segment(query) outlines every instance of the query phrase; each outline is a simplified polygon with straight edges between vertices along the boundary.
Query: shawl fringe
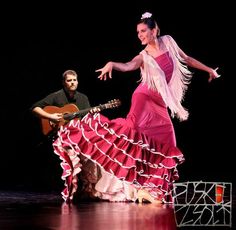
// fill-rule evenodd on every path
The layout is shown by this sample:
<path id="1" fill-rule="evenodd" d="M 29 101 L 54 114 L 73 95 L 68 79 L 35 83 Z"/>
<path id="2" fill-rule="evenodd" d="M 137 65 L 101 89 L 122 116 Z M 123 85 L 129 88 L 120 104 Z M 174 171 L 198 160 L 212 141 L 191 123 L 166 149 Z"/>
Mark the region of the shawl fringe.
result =
<path id="1" fill-rule="evenodd" d="M 190 72 L 186 64 L 179 54 L 178 50 L 180 49 L 172 37 L 168 35 L 166 35 L 159 38 L 161 43 L 162 41 L 167 49 L 173 61 L 174 68 L 173 73 L 171 79 L 169 83 L 167 83 L 164 72 L 162 70 L 156 62 L 153 57 L 147 54 L 145 50 L 139 52 L 143 55 L 144 65 L 141 69 L 141 82 L 147 84 L 149 88 L 159 92 L 161 95 L 167 107 L 170 109 L 172 117 L 177 117 L 180 121 L 187 120 L 189 114 L 186 108 L 183 107 L 181 103 L 182 103 L 187 87 L 191 80 L 192 76 L 192 72 Z"/>

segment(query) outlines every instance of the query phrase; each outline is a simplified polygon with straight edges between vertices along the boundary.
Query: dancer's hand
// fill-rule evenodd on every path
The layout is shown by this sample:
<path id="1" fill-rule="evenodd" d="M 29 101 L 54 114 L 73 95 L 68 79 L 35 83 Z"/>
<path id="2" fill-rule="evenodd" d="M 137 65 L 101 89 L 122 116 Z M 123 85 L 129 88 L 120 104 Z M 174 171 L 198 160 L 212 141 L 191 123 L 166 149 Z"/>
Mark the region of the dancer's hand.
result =
<path id="1" fill-rule="evenodd" d="M 112 71 L 113 65 L 112 67 L 112 62 L 108 62 L 104 67 L 96 70 L 95 72 L 101 72 L 99 76 L 97 77 L 101 80 L 107 80 L 107 77 L 112 78 Z"/>
<path id="2" fill-rule="evenodd" d="M 216 69 L 212 69 L 211 73 L 210 71 L 209 74 L 210 75 L 208 81 L 209 82 L 210 82 L 214 79 L 218 78 L 222 75 L 220 75 L 217 73 L 218 67 Z"/>

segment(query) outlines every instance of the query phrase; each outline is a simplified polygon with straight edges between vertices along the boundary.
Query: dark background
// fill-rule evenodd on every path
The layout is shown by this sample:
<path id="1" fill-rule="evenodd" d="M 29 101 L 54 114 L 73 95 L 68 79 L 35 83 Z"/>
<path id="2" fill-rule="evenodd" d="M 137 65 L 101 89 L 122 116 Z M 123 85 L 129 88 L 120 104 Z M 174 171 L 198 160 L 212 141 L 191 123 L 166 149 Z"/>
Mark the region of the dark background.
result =
<path id="1" fill-rule="evenodd" d="M 176 132 L 178 145 L 185 155 L 186 160 L 184 164 L 179 167 L 180 181 L 216 181 L 233 182 L 234 156 L 235 152 L 233 142 L 235 122 L 233 109 L 235 104 L 233 100 L 234 91 L 230 89 L 233 84 L 234 73 L 233 68 L 235 64 L 230 59 L 235 47 L 233 17 L 233 7 L 224 2 L 205 5 L 205 1 L 179 1 L 162 3 L 158 1 L 108 1 L 82 2 L 69 1 L 61 3 L 50 3 L 35 2 L 30 4 L 16 3 L 10 3 L 1 8 L 1 95 L 1 147 L 0 188 L 11 189 L 53 189 L 62 187 L 60 161 L 50 148 L 51 140 L 41 134 L 39 121 L 29 111 L 29 107 L 36 101 L 61 87 L 60 80 L 62 72 L 68 69 L 75 69 L 79 75 L 79 90 L 88 95 L 92 106 L 104 103 L 115 98 L 122 100 L 122 107 L 102 112 L 110 118 L 123 117 L 127 114 L 130 104 L 131 95 L 137 85 L 139 77 L 139 71 L 125 73 L 113 72 L 113 79 L 105 82 L 97 79 L 98 74 L 95 70 L 102 67 L 108 60 L 119 61 L 128 61 L 132 58 L 143 48 L 138 40 L 136 30 L 136 23 L 145 11 L 149 11 L 153 13 L 160 27 L 162 35 L 167 34 L 171 35 L 185 52 L 213 68 L 219 67 L 219 73 L 223 76 L 209 84 L 207 73 L 194 70 L 194 76 L 185 97 L 184 105 L 189 109 L 190 115 L 189 120 L 184 122 L 173 120 Z"/>

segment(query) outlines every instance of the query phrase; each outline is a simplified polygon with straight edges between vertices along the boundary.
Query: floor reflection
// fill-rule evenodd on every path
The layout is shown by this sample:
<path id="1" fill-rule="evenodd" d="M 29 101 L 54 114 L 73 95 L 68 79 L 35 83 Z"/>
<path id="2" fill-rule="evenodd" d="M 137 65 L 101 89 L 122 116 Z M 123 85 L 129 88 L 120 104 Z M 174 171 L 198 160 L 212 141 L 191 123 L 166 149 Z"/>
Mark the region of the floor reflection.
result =
<path id="1" fill-rule="evenodd" d="M 127 229 L 147 229 L 172 230 L 176 229 L 176 226 L 173 208 L 169 206 L 163 205 L 158 206 L 151 204 L 122 203 L 97 202 L 95 203 L 83 204 L 74 205 L 62 204 L 61 208 L 60 225 L 58 229 L 92 229 L 112 229 L 116 230 Z"/>

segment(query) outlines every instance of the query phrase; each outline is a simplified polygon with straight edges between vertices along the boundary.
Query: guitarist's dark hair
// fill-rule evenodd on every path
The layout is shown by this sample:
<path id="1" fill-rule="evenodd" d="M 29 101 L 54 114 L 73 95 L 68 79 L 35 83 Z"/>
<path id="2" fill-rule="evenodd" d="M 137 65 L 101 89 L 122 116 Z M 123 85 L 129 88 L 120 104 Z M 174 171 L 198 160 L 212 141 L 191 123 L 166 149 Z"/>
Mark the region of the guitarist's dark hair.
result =
<path id="1" fill-rule="evenodd" d="M 62 81 L 64 82 L 66 77 L 68 74 L 73 75 L 77 77 L 78 76 L 76 72 L 77 71 L 71 70 L 66 70 L 62 75 Z"/>

